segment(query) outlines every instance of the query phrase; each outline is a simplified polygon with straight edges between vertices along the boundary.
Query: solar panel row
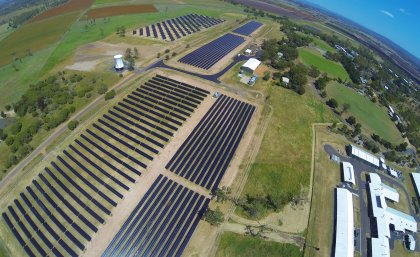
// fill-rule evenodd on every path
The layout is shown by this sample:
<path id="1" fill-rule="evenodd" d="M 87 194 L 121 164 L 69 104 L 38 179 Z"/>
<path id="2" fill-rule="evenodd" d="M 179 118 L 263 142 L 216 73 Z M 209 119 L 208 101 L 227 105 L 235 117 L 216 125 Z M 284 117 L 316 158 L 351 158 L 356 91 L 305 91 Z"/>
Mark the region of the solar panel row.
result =
<path id="1" fill-rule="evenodd" d="M 199 68 L 207 70 L 209 69 L 220 60 L 245 41 L 243 37 L 229 33 L 224 35 L 193 51 L 180 59 L 179 58 L 179 62 L 183 63 Z"/>
<path id="2" fill-rule="evenodd" d="M 60 155 L 26 188 L 10 205 L 2 215 L 4 221 L 26 253 L 30 256 L 79 256 L 84 250 L 86 244 L 98 230 L 98 226 L 105 223 L 105 218 L 123 197 L 123 192 L 130 189 L 130 183 L 136 183 L 136 177 L 141 175 L 141 169 L 147 167 L 146 161 L 152 160 L 178 128 L 210 92 L 161 76 L 152 79 L 132 93 L 91 126 Z"/>
<path id="3" fill-rule="evenodd" d="M 252 105 L 242 102 L 233 98 L 222 95 L 211 108 L 199 123 L 166 166 L 167 169 L 201 186 L 213 191 L 217 188 L 242 138 L 255 109 Z"/>
<path id="4" fill-rule="evenodd" d="M 181 16 L 176 18 L 167 20 L 138 29 L 138 34 L 141 36 L 159 38 L 164 40 L 168 40 L 173 41 L 181 38 L 185 36 L 199 31 L 204 28 L 209 28 L 224 22 L 224 20 L 210 17 L 202 15 L 192 14 Z M 133 35 L 137 35 L 137 30 L 133 30 Z"/>
<path id="5" fill-rule="evenodd" d="M 246 36 L 248 36 L 251 34 L 261 26 L 262 26 L 262 23 L 254 21 L 249 21 L 249 22 L 234 30 L 233 32 L 239 34 Z"/>
<path id="6" fill-rule="evenodd" d="M 181 256 L 199 221 L 204 214 L 210 200 L 161 175 L 153 182 L 153 184 L 140 201 L 104 252 L 102 256 Z"/>

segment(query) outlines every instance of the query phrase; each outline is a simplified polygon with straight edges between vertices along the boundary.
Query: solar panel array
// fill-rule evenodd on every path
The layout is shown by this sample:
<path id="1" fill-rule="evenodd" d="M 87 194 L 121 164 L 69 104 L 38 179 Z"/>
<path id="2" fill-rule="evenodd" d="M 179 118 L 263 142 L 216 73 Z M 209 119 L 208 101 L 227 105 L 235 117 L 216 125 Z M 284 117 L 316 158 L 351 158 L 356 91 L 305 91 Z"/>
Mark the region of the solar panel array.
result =
<path id="1" fill-rule="evenodd" d="M 210 200 L 199 194 L 161 175 L 160 174 L 152 186 L 146 193 L 138 204 L 105 251 L 102 256 L 181 256 L 183 251 L 192 235 L 201 218 L 204 214 Z"/>
<path id="2" fill-rule="evenodd" d="M 133 30 L 133 35 L 139 34 L 137 35 L 144 37 L 151 37 L 171 41 L 178 39 L 197 32 L 203 29 L 209 28 L 217 25 L 223 22 L 225 20 L 206 16 L 194 14 L 189 14 L 182 16 L 176 18 L 170 19 L 154 24 L 141 28 Z"/>
<path id="3" fill-rule="evenodd" d="M 117 104 L 87 129 L 32 182 L 10 205 L 2 215 L 4 221 L 17 240 L 29 256 L 79 256 L 85 249 L 86 245 L 111 213 L 148 164 L 163 147 L 178 128 L 191 114 L 209 92 L 169 78 L 157 75 L 138 88 Z"/>
<path id="4" fill-rule="evenodd" d="M 251 34 L 261 26 L 262 26 L 262 23 L 254 21 L 249 21 L 249 22 L 238 28 L 233 31 L 235 33 L 240 34 L 245 36 L 249 36 Z"/>
<path id="5" fill-rule="evenodd" d="M 179 62 L 183 63 L 207 70 L 228 54 L 237 47 L 246 41 L 243 37 L 228 33 L 224 35 L 193 51 L 179 60 Z"/>
<path id="6" fill-rule="evenodd" d="M 210 109 L 168 163 L 165 168 L 201 186 L 213 191 L 217 188 L 232 159 L 235 152 L 243 136 L 251 118 L 255 110 L 255 107 L 247 103 L 222 95 Z"/>

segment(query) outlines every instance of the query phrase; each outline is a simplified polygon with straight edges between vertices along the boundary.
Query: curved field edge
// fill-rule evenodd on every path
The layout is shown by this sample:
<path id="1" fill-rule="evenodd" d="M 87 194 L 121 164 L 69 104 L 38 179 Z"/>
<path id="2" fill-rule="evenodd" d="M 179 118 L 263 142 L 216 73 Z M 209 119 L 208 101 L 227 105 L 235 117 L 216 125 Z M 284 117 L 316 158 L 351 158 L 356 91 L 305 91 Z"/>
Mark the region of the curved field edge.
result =
<path id="1" fill-rule="evenodd" d="M 296 246 L 291 244 L 285 244 L 269 241 L 265 241 L 264 239 L 247 236 L 238 234 L 231 232 L 224 232 L 221 238 L 216 255 L 216 257 L 253 257 L 257 256 L 272 257 L 301 257 L 302 253 L 300 249 Z"/>
<path id="2" fill-rule="evenodd" d="M 307 90 L 307 93 L 301 96 L 289 90 L 279 87 L 271 87 L 269 95 L 269 101 L 273 108 L 273 114 L 265 134 L 255 162 L 252 167 L 247 182 L 241 195 L 242 199 L 245 195 L 266 197 L 268 195 L 277 203 L 280 208 L 290 202 L 292 197 L 306 197 L 309 189 L 311 172 L 312 126 L 313 123 L 319 123 L 332 122 L 336 120 L 333 113 L 320 101 L 314 90 Z M 236 208 L 236 213 L 247 218 L 256 219 L 266 216 L 270 211 L 264 208 L 260 209 L 260 213 L 255 217 L 251 217 L 240 208 Z M 293 108 L 293 114 L 292 115 L 289 108 Z"/>
<path id="3" fill-rule="evenodd" d="M 394 144 L 403 142 L 403 138 L 393 122 L 390 119 L 387 113 L 376 104 L 372 102 L 364 96 L 360 95 L 356 91 L 337 83 L 330 83 L 327 87 L 327 92 L 329 96 L 337 100 L 340 105 L 347 103 L 351 105 L 348 111 L 349 114 L 354 116 L 362 125 L 362 129 L 367 130 L 370 134 L 374 133 Z"/>
<path id="4" fill-rule="evenodd" d="M 313 65 L 314 66 L 318 68 L 321 72 L 325 72 L 329 74 L 329 75 L 337 78 L 341 78 L 344 81 L 350 81 L 349 75 L 348 74 L 341 64 L 326 59 L 321 55 L 314 50 L 309 49 L 305 48 L 298 48 L 299 56 L 300 60 L 305 64 L 309 66 Z"/>

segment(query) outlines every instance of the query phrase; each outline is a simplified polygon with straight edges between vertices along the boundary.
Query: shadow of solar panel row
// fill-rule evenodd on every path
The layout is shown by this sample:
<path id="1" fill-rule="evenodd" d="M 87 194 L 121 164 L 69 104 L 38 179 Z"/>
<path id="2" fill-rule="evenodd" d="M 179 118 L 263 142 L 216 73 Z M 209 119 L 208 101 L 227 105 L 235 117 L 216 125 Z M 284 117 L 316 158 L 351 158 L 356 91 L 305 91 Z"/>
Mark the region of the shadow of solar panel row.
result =
<path id="1" fill-rule="evenodd" d="M 78 256 L 83 252 L 87 243 L 98 230 L 99 226 L 105 223 L 106 217 L 123 197 L 125 191 L 129 190 L 131 183 L 136 183 L 136 177 L 141 175 L 140 169 L 148 167 L 145 161 L 152 160 L 159 151 L 169 139 L 166 135 L 172 136 L 174 131 L 190 116 L 194 108 L 184 109 L 179 102 L 189 99 L 190 92 L 180 93 L 180 91 L 168 90 L 171 86 L 165 87 L 166 83 L 159 83 L 159 89 L 154 90 L 154 82 L 142 90 L 149 93 L 146 99 L 140 90 L 133 92 L 130 97 L 122 101 L 96 122 L 83 133 L 51 163 L 51 167 L 46 167 L 25 191 L 11 203 L 2 215 L 5 222 L 18 242 L 29 256 Z M 195 105 L 201 103 L 203 98 L 194 101 Z"/>
<path id="2" fill-rule="evenodd" d="M 219 98 L 202 119 L 166 166 L 167 169 L 207 189 L 214 191 L 218 186 L 223 176 L 229 165 L 246 129 L 256 107 L 251 105 L 223 95 Z"/>
<path id="3" fill-rule="evenodd" d="M 183 37 L 187 35 L 195 33 L 204 29 L 209 28 L 224 22 L 224 20 L 210 17 L 202 15 L 192 14 L 186 15 L 167 20 L 141 28 L 134 30 L 132 34 L 136 35 L 138 31 L 138 36 L 150 37 L 157 38 L 169 41 L 174 41 Z"/>
<path id="4" fill-rule="evenodd" d="M 179 58 L 179 62 L 193 66 L 199 68 L 207 70 L 228 54 L 233 50 L 246 41 L 243 37 L 228 33 L 193 51 L 180 59 Z"/>
<path id="5" fill-rule="evenodd" d="M 153 182 L 153 184 L 140 201 L 111 242 L 102 255 L 103 256 L 181 256 L 185 248 L 200 220 L 206 211 L 209 201 L 203 196 L 161 175 Z"/>
<path id="6" fill-rule="evenodd" d="M 232 31 L 235 33 L 240 34 L 245 36 L 249 36 L 251 34 L 261 26 L 262 26 L 262 23 L 254 21 L 249 21 L 249 22 L 234 30 Z"/>

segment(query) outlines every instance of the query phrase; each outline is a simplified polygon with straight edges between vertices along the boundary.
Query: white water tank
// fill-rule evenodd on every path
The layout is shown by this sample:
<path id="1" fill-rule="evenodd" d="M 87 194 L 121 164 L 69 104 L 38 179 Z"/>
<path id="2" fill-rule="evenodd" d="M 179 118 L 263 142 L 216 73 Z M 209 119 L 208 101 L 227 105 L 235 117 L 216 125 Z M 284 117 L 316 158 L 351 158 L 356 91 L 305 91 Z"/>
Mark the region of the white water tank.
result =
<path id="1" fill-rule="evenodd" d="M 114 66 L 115 70 L 119 71 L 124 69 L 123 56 L 120 54 L 114 56 Z"/>

